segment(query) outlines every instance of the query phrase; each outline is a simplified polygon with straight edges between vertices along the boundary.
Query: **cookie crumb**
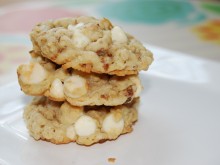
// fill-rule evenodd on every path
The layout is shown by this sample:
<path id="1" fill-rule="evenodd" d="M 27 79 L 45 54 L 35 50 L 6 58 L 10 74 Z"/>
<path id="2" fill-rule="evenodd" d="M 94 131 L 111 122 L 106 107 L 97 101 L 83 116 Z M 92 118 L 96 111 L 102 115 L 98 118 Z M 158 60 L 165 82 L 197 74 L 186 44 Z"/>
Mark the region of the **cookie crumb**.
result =
<path id="1" fill-rule="evenodd" d="M 108 162 L 111 163 L 115 163 L 116 159 L 117 158 L 108 158 Z"/>

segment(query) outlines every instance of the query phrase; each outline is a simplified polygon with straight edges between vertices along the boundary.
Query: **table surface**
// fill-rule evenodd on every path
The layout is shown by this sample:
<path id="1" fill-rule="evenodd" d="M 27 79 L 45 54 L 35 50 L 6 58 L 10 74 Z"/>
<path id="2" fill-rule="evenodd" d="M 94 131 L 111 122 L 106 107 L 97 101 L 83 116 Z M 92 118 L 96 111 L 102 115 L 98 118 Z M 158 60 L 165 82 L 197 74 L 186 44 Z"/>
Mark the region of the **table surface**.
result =
<path id="1" fill-rule="evenodd" d="M 17 79 L 16 74 L 16 69 L 19 64 L 28 62 L 30 57 L 28 52 L 33 48 L 29 36 L 29 34 L 33 26 L 37 23 L 44 20 L 62 17 L 71 17 L 83 15 L 91 15 L 97 17 L 107 17 L 115 24 L 119 25 L 127 32 L 133 35 L 141 41 L 148 44 L 184 53 L 190 56 L 195 56 L 220 62 L 220 5 L 219 1 L 172 1 L 165 0 L 155 1 L 128 0 L 118 1 L 108 1 L 92 0 L 74 1 L 69 0 L 59 1 L 35 1 L 15 0 L 13 4 L 11 0 L 6 3 L 0 2 L 0 20 L 1 24 L 0 29 L 0 84 L 1 86 Z"/>

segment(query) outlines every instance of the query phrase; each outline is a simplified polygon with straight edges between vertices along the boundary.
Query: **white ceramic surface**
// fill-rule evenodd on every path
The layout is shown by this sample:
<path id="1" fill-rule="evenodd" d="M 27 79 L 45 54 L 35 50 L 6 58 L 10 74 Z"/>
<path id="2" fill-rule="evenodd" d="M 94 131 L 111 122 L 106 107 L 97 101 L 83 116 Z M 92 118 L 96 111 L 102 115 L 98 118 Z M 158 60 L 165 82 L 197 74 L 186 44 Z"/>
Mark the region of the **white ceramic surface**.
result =
<path id="1" fill-rule="evenodd" d="M 220 63 L 199 59 L 182 54 L 161 49 L 154 47 L 149 47 L 155 53 L 155 60 L 149 71 L 140 74 L 144 88 L 141 97 L 141 103 L 139 113 L 139 120 L 136 124 L 134 130 L 131 134 L 124 135 L 115 141 L 108 142 L 87 147 L 77 145 L 73 143 L 65 145 L 56 145 L 42 141 L 34 141 L 28 134 L 22 119 L 22 108 L 30 101 L 30 97 L 24 95 L 16 82 L 0 88 L 0 165 L 102 165 L 108 164 L 121 165 L 220 165 L 220 69 Z M 116 158 L 115 163 L 108 163 L 109 156 Z"/>

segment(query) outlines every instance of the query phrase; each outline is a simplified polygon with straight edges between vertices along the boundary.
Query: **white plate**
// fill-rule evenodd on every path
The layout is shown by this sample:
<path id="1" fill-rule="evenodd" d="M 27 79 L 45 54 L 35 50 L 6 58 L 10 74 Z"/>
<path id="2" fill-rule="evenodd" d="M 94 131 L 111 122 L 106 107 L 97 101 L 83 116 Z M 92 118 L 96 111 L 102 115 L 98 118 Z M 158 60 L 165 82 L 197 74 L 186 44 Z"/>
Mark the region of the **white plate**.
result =
<path id="1" fill-rule="evenodd" d="M 34 141 L 28 134 L 22 119 L 22 108 L 30 101 L 30 97 L 26 96 L 20 91 L 17 82 L 0 88 L 0 165 L 59 165 L 63 164 L 68 165 L 83 165 L 87 164 L 92 165 L 102 165 L 106 164 L 125 165 L 201 165 L 215 165 L 220 164 L 220 75 L 220 64 L 205 60 L 195 58 L 175 52 L 165 50 L 154 47 L 149 47 L 155 53 L 155 61 L 149 71 L 140 74 L 144 88 L 141 98 L 141 103 L 139 113 L 139 120 L 136 124 L 133 132 L 122 136 L 115 141 L 108 142 L 87 147 L 77 145 L 73 143 L 65 145 L 56 145 L 42 141 Z M 116 158 L 115 163 L 110 163 L 106 160 L 111 157 Z"/>

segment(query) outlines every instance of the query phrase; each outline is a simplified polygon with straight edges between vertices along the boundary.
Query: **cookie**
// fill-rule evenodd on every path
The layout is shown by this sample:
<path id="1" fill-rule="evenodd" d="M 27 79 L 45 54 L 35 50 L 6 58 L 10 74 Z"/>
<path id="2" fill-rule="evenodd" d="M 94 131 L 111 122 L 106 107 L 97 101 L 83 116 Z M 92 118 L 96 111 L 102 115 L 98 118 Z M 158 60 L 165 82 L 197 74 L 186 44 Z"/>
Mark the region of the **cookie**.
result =
<path id="1" fill-rule="evenodd" d="M 37 24 L 33 29 L 30 35 L 33 45 L 33 49 L 30 53 L 34 56 L 43 56 L 64 67 L 64 69 L 71 68 L 85 72 L 103 73 L 113 75 L 122 76 L 136 74 L 141 70 L 146 70 L 153 61 L 152 53 L 148 50 L 138 41 L 132 36 L 124 32 L 119 26 L 115 26 L 107 19 L 96 19 L 92 17 L 85 17 L 71 18 L 65 18 L 47 21 Z"/>
<path id="2" fill-rule="evenodd" d="M 120 105 L 131 101 L 135 98 L 139 96 L 142 89 L 140 81 L 137 75 L 124 76 L 124 77 L 102 74 L 90 74 L 74 70 L 73 69 L 65 70 L 58 65 L 46 59 L 44 59 L 39 57 L 28 64 L 20 65 L 17 70 L 19 83 L 23 92 L 29 95 L 38 96 L 46 96 L 55 101 L 64 101 L 66 100 L 73 105 L 77 106 L 92 105 L 104 105 L 111 106 Z"/>
<path id="3" fill-rule="evenodd" d="M 26 107 L 23 115 L 24 119 L 30 134 L 34 139 L 39 140 L 43 140 L 51 142 L 57 144 L 62 144 L 66 143 L 75 142 L 82 145 L 91 145 L 95 143 L 102 142 L 109 140 L 113 140 L 117 139 L 120 135 L 131 132 L 133 124 L 137 121 L 137 112 L 136 107 L 138 103 L 138 99 L 133 100 L 131 103 L 123 105 L 113 107 L 103 106 L 92 106 L 78 107 L 70 105 L 68 102 L 57 102 L 51 101 L 45 97 L 35 97 L 31 103 Z"/>

